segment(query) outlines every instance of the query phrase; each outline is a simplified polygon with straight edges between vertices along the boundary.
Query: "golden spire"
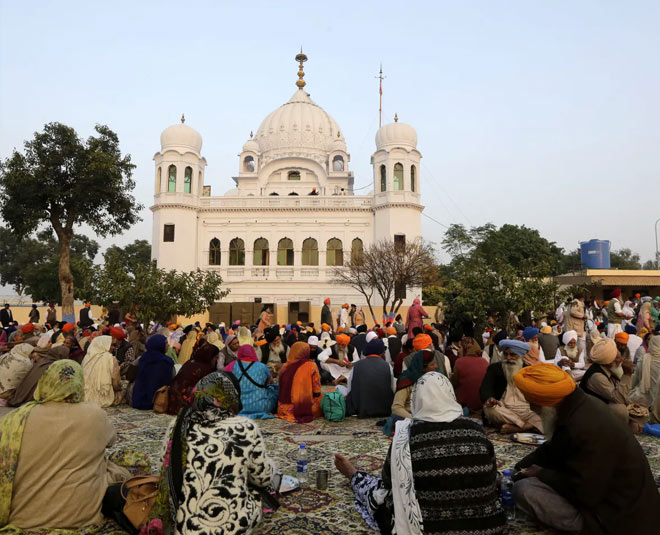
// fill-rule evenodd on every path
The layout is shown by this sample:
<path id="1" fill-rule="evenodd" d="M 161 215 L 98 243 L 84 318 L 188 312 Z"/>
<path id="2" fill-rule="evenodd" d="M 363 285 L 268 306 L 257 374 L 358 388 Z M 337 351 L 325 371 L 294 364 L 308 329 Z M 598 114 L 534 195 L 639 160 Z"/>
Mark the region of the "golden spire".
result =
<path id="1" fill-rule="evenodd" d="M 181 123 L 184 124 L 185 122 L 185 118 L 184 114 L 182 114 L 181 119 Z"/>
<path id="2" fill-rule="evenodd" d="M 303 68 L 303 63 L 308 60 L 307 56 L 303 53 L 301 45 L 301 50 L 299 54 L 296 55 L 295 60 L 299 62 L 299 68 L 298 75 L 299 79 L 296 81 L 296 85 L 301 91 L 306 84 L 303 78 L 305 74 Z"/>
<path id="3" fill-rule="evenodd" d="M 250 139 L 252 139 L 254 134 L 253 135 L 253 131 L 251 131 L 250 134 Z"/>
<path id="4" fill-rule="evenodd" d="M 337 138 L 340 138 L 341 136 L 340 131 L 338 131 L 337 134 Z"/>
<path id="5" fill-rule="evenodd" d="M 395 113 L 394 120 L 396 122 L 398 122 L 398 115 L 399 114 Z"/>

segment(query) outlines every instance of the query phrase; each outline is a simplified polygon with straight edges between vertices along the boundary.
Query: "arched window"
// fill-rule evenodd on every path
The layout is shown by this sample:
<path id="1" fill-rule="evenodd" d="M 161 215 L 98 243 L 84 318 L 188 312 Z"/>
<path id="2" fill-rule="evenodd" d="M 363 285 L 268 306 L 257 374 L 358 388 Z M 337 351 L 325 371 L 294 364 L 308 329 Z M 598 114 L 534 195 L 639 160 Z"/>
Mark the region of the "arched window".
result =
<path id="1" fill-rule="evenodd" d="M 343 266 L 343 246 L 342 241 L 336 238 L 332 238 L 327 242 L 326 257 L 326 265 L 331 266 Z"/>
<path id="2" fill-rule="evenodd" d="M 293 241 L 288 238 L 284 238 L 278 241 L 277 264 L 281 266 L 290 266 L 294 265 L 294 258 Z"/>
<path id="3" fill-rule="evenodd" d="M 414 165 L 411 165 L 410 175 L 411 179 L 411 191 L 414 192 L 416 191 L 416 169 Z"/>
<path id="4" fill-rule="evenodd" d="M 301 173 L 298 171 L 290 171 L 288 174 L 288 180 L 300 181 L 301 179 Z"/>
<path id="5" fill-rule="evenodd" d="M 260 238 L 254 241 L 253 256 L 253 264 L 257 266 L 269 266 L 269 244 L 267 239 Z"/>
<path id="6" fill-rule="evenodd" d="M 176 180 L 177 170 L 175 165 L 170 165 L 168 169 L 168 192 L 176 192 Z"/>
<path id="7" fill-rule="evenodd" d="M 188 167 L 185 168 L 184 181 L 184 193 L 191 193 L 192 175 L 192 168 L 188 166 Z"/>
<path id="8" fill-rule="evenodd" d="M 229 265 L 245 265 L 245 248 L 244 241 L 239 238 L 235 238 L 230 241 L 229 250 Z"/>
<path id="9" fill-rule="evenodd" d="M 394 186 L 394 190 L 403 190 L 403 184 L 404 180 L 403 175 L 403 166 L 401 163 L 397 163 L 394 165 L 393 182 Z"/>
<path id="10" fill-rule="evenodd" d="M 303 241 L 302 248 L 302 265 L 311 266 L 318 266 L 319 262 L 318 243 L 316 239 L 312 238 L 308 238 Z"/>
<path id="11" fill-rule="evenodd" d="M 385 165 L 381 165 L 380 168 L 380 188 L 381 192 L 385 192 L 387 188 L 386 169 Z"/>
<path id="12" fill-rule="evenodd" d="M 209 247 L 209 265 L 221 265 L 221 246 L 220 242 L 217 238 L 213 238 L 210 242 Z"/>
<path id="13" fill-rule="evenodd" d="M 351 260 L 354 264 L 358 264 L 362 263 L 363 257 L 363 244 L 362 239 L 356 238 L 352 241 L 351 256 Z"/>
<path id="14" fill-rule="evenodd" d="M 249 172 L 251 173 L 255 171 L 255 162 L 253 157 L 249 155 L 244 158 L 243 165 L 243 169 L 245 172 Z"/>
<path id="15" fill-rule="evenodd" d="M 344 161 L 342 156 L 338 155 L 336 155 L 333 159 L 333 171 L 340 171 L 338 172 L 344 171 Z"/>
<path id="16" fill-rule="evenodd" d="M 157 173 L 156 188 L 156 193 L 160 193 L 161 189 L 162 172 L 162 168 L 158 166 Z"/>

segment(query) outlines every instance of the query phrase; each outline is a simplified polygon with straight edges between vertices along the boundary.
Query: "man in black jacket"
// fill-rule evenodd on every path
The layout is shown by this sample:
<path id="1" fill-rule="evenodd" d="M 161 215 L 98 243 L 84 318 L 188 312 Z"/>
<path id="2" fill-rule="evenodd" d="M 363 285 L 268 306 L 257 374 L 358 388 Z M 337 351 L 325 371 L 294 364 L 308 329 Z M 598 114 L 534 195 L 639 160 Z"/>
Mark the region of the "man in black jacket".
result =
<path id="1" fill-rule="evenodd" d="M 332 312 L 330 308 L 330 302 L 331 304 L 330 298 L 325 298 L 321 313 L 321 323 L 324 323 L 332 327 L 333 323 L 332 318 Z"/>
<path id="2" fill-rule="evenodd" d="M 0 321 L 5 329 L 9 327 L 13 321 L 13 316 L 12 312 L 8 303 L 4 304 L 4 309 L 0 310 Z"/>
<path id="3" fill-rule="evenodd" d="M 639 443 L 624 423 L 601 401 L 578 388 L 568 374 L 552 364 L 536 364 L 516 374 L 515 382 L 528 400 L 552 412 L 552 418 L 544 418 L 544 422 L 553 420 L 551 438 L 515 465 L 523 478 L 516 482 L 513 489 L 516 506 L 542 523 L 561 531 L 600 534 L 650 535 L 658 532 L 660 524 L 660 498 L 646 457 Z"/>
<path id="4" fill-rule="evenodd" d="M 361 357 L 363 349 L 366 344 L 366 337 L 367 327 L 364 323 L 356 327 L 358 334 L 352 337 L 351 343 L 355 348 Z"/>

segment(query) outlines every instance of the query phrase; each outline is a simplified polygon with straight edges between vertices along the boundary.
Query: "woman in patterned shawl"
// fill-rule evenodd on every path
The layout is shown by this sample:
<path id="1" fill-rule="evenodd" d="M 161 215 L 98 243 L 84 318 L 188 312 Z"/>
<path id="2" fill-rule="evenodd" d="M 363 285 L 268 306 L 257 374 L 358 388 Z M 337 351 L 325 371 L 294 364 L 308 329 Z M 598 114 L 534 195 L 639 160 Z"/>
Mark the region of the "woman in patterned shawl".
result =
<path id="1" fill-rule="evenodd" d="M 193 402 L 181 411 L 170 428 L 164 454 L 158 498 L 152 512 L 152 519 L 141 533 L 157 534 L 168 533 L 173 524 L 176 533 L 185 533 L 191 535 L 227 535 L 252 533 L 262 518 L 262 507 L 258 492 L 249 487 L 267 487 L 275 472 L 275 466 L 266 453 L 265 444 L 258 427 L 252 420 L 237 415 L 240 410 L 240 389 L 236 380 L 230 373 L 214 372 L 200 380 L 193 391 Z"/>
<path id="2" fill-rule="evenodd" d="M 29 357 L 35 347 L 27 343 L 21 343 L 14 346 L 11 351 L 0 356 L 0 399 L 3 406 L 6 400 L 21 383 L 32 367 L 33 364 Z"/>
<path id="3" fill-rule="evenodd" d="M 277 417 L 292 422 L 307 423 L 322 415 L 322 411 L 320 407 L 321 399 L 321 383 L 319 371 L 315 363 L 309 359 L 310 347 L 306 342 L 296 342 L 290 349 L 286 362 L 280 371 L 279 384 L 279 400 Z"/>
<path id="4" fill-rule="evenodd" d="M 369 526 L 383 534 L 420 535 L 427 533 L 469 533 L 473 535 L 493 535 L 506 533 L 506 519 L 500 503 L 496 485 L 497 472 L 493 445 L 486 436 L 481 426 L 462 415 L 462 407 L 457 403 L 452 385 L 444 375 L 438 372 L 430 372 L 421 376 L 413 387 L 411 407 L 413 418 L 397 421 L 395 435 L 383 467 L 381 479 L 358 470 L 343 455 L 335 454 L 335 464 L 340 472 L 350 479 L 355 496 L 355 506 Z"/>
<path id="5" fill-rule="evenodd" d="M 105 412 L 95 404 L 84 403 L 83 371 L 78 363 L 68 358 L 53 362 L 40 378 L 33 400 L 0 419 L 0 527 L 12 533 L 18 530 L 46 530 L 57 533 L 78 534 L 81 528 L 102 525 L 101 505 L 109 482 L 126 480 L 130 475 L 128 471 L 108 462 L 104 456 L 105 448 L 115 440 L 115 432 Z"/>
<path id="6" fill-rule="evenodd" d="M 210 344 L 206 344 L 193 353 L 191 360 L 187 361 L 181 368 L 170 384 L 169 396 L 167 413 L 171 415 L 176 415 L 182 407 L 192 402 L 192 393 L 196 385 L 202 378 L 216 370 L 216 363 L 218 358 L 219 350 L 215 345 Z"/>

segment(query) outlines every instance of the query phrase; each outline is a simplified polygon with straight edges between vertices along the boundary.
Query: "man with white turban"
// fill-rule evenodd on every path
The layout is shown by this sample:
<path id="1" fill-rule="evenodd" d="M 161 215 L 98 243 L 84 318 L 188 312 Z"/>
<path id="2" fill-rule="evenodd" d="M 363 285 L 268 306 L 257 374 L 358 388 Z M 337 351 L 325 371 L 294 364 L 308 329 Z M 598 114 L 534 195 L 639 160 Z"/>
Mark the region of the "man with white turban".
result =
<path id="1" fill-rule="evenodd" d="M 578 340 L 579 337 L 576 331 L 572 330 L 564 333 L 562 337 L 563 347 L 558 348 L 554 361 L 554 363 L 572 376 L 575 381 L 579 381 L 585 375 L 585 349 L 578 346 Z"/>
<path id="2" fill-rule="evenodd" d="M 629 418 L 627 406 L 630 402 L 629 395 L 633 366 L 632 361 L 624 360 L 618 351 L 614 340 L 610 338 L 601 338 L 594 345 L 591 352 L 591 359 L 593 363 L 585 373 L 580 383 L 580 387 L 587 393 L 605 402 L 617 416 L 627 423 Z"/>

